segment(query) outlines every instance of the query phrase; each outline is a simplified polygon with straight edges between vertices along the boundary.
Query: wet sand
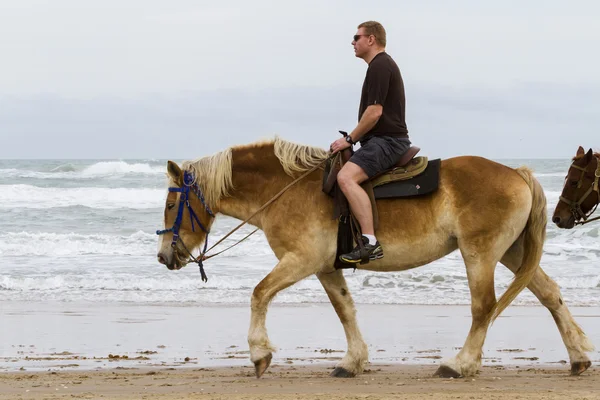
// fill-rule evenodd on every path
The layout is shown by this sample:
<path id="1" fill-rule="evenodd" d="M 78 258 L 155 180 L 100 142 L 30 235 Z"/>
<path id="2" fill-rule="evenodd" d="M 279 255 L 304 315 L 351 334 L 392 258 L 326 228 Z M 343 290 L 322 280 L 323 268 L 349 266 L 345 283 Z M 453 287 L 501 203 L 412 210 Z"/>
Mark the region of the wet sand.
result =
<path id="1" fill-rule="evenodd" d="M 249 359 L 246 337 L 249 320 L 249 306 L 213 306 L 209 307 L 9 303 L 0 306 L 0 399 L 94 399 L 98 398 L 133 399 L 151 398 L 166 399 L 254 399 L 421 398 L 425 397 L 489 399 L 502 398 L 541 399 L 568 398 L 600 398 L 600 375 L 594 367 L 600 364 L 600 352 L 588 353 L 594 365 L 581 377 L 570 377 L 567 352 L 552 318 L 544 307 L 510 307 L 492 326 L 484 348 L 483 368 L 479 377 L 463 379 L 444 379 L 431 377 L 442 359 L 456 354 L 462 345 L 470 325 L 470 312 L 467 306 L 396 306 L 358 305 L 358 320 L 371 355 L 366 373 L 351 379 L 329 378 L 329 373 L 346 350 L 345 336 L 336 315 L 329 304 L 273 305 L 268 316 L 267 325 L 271 339 L 280 350 L 274 354 L 272 366 L 259 381 L 255 378 Z M 573 308 L 572 313 L 594 343 L 600 337 L 600 310 L 596 307 Z"/>
<path id="2" fill-rule="evenodd" d="M 248 306 L 151 306 L 60 303 L 56 304 L 10 303 L 0 305 L 0 372 L 61 370 L 72 369 L 85 370 L 140 367 L 204 367 L 249 365 L 247 338 L 250 311 Z M 463 344 L 471 323 L 469 306 L 424 306 L 358 305 L 358 320 L 373 363 L 438 364 L 441 359 L 454 356 Z M 334 362 L 342 357 L 346 349 L 346 339 L 340 322 L 330 304 L 275 305 L 270 308 L 267 318 L 267 327 L 272 342 L 280 349 L 274 356 L 274 362 L 297 364 L 314 364 Z M 484 348 L 483 365 L 560 365 L 568 360 L 567 352 L 553 319 L 545 308 L 512 306 L 491 326 Z M 581 307 L 572 309 L 573 314 L 593 343 L 600 338 L 600 307 Z M 600 360 L 600 352 L 597 350 L 589 355 L 592 361 Z"/>

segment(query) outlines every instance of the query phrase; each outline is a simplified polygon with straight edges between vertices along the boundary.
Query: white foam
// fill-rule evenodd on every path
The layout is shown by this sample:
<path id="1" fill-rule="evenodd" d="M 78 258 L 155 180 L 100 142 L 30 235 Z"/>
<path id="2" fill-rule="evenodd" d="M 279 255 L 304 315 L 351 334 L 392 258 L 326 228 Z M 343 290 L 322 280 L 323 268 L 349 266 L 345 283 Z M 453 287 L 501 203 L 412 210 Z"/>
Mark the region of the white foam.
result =
<path id="1" fill-rule="evenodd" d="M 98 254 L 105 255 L 123 255 L 142 256 L 154 254 L 156 250 L 156 235 L 139 231 L 129 236 L 109 235 L 85 235 L 74 233 L 65 234 L 51 233 L 36 233 L 22 232 L 16 233 L 12 232 L 0 234 L 0 254 L 10 256 L 64 256 L 73 256 Z"/>
<path id="2" fill-rule="evenodd" d="M 71 163 L 67 163 L 58 166 L 52 169 L 51 172 L 73 172 L 77 170 L 77 168 L 75 164 Z"/>
<path id="3" fill-rule="evenodd" d="M 43 259 L 36 259 L 45 266 L 14 266 L 5 270 L 0 279 L 0 300 L 52 300 L 72 302 L 83 301 L 106 302 L 219 304 L 248 304 L 253 289 L 270 271 L 276 262 L 275 258 L 252 255 L 252 249 L 246 249 L 248 255 L 243 259 L 218 257 L 204 263 L 209 280 L 206 284 L 202 282 L 196 266 L 190 265 L 180 271 L 170 271 L 155 261 L 154 256 L 124 257 L 85 255 L 75 258 L 62 255 L 48 258 L 53 262 L 44 265 Z M 371 304 L 470 304 L 470 298 L 464 265 L 461 260 L 450 257 L 411 271 L 381 274 L 365 271 L 345 272 L 348 288 L 356 303 Z M 600 289 L 600 271 L 581 273 L 583 265 L 572 265 L 572 274 L 552 275 L 562 287 L 563 296 L 569 305 L 597 305 Z M 298 303 L 329 302 L 319 281 L 314 277 L 310 277 L 277 294 L 276 303 Z M 500 265 L 496 272 L 496 291 L 498 296 L 505 291 L 514 275 Z M 538 304 L 537 298 L 525 290 L 514 304 Z M 150 242 L 149 234 L 137 233 L 126 240 L 132 241 L 138 237 L 145 242 Z"/>
<path id="4" fill-rule="evenodd" d="M 84 301 L 105 302 L 223 304 L 248 304 L 254 287 L 262 280 L 262 273 L 250 277 L 243 275 L 235 276 L 219 272 L 215 266 L 207 268 L 209 283 L 202 282 L 196 268 L 175 272 L 168 271 L 163 267 L 139 266 L 135 268 L 117 269 L 87 268 L 86 274 L 75 272 L 32 274 L 3 274 L 0 278 L 0 300 L 54 300 L 72 302 Z M 364 286 L 364 281 L 369 279 L 369 273 L 362 272 L 354 274 L 346 274 L 349 291 L 358 304 L 470 304 L 470 297 L 467 283 L 446 278 L 443 284 L 431 282 L 413 286 L 402 284 L 403 274 L 392 274 L 388 280 L 393 284 L 385 287 Z M 328 302 L 326 294 L 317 279 L 309 278 L 278 294 L 275 303 L 301 303 Z M 563 296 L 569 305 L 584 305 L 597 304 L 598 287 L 592 287 L 581 281 L 563 288 Z M 529 292 L 523 291 L 514 304 L 539 304 L 538 300 Z M 499 296 L 506 288 L 506 284 L 496 284 L 496 291 Z M 599 277 L 594 282 L 597 286 Z"/>
<path id="5" fill-rule="evenodd" d="M 73 233 L 59 234 L 61 233 L 31 232 L 14 232 L 0 233 L 0 255 L 11 256 L 18 256 L 27 255 L 60 257 L 65 256 L 99 255 L 146 256 L 154 262 L 154 258 L 157 248 L 158 238 L 155 233 L 139 231 L 130 235 L 83 234 Z M 255 256 L 272 256 L 272 252 L 262 234 L 258 234 L 219 255 L 219 259 L 233 258 L 250 255 Z M 237 232 L 210 253 L 215 253 L 235 243 L 245 236 L 245 232 Z M 223 235 L 210 235 L 209 244 L 217 242 Z"/>
<path id="6" fill-rule="evenodd" d="M 556 173 L 534 173 L 534 176 L 537 177 L 556 177 L 565 178 L 566 174 L 566 169 L 564 172 Z"/>
<path id="7" fill-rule="evenodd" d="M 103 188 L 86 187 L 76 188 L 45 188 L 29 185 L 19 184 L 17 185 L 0 185 L 0 209 L 23 208 L 43 209 L 60 207 L 83 206 L 92 208 L 107 209 L 131 208 L 136 209 L 163 208 L 166 194 L 166 189 Z"/>
<path id="8" fill-rule="evenodd" d="M 104 162 L 99 162 L 84 169 L 81 174 L 84 176 L 92 176 L 96 177 L 105 176 L 110 176 L 132 174 L 149 174 L 154 175 L 166 173 L 166 168 L 163 166 L 150 166 L 149 164 L 139 163 L 130 164 L 123 161 L 108 161 Z"/>

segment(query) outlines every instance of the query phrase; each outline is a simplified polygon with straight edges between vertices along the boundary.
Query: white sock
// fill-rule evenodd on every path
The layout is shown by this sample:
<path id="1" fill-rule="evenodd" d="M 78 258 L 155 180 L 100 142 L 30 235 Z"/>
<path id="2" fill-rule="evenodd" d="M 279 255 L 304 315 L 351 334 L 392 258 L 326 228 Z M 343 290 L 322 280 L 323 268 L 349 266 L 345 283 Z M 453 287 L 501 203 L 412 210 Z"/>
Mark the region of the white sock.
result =
<path id="1" fill-rule="evenodd" d="M 363 234 L 363 236 L 367 238 L 369 240 L 369 244 L 373 244 L 374 245 L 377 241 L 376 237 L 373 235 Z"/>

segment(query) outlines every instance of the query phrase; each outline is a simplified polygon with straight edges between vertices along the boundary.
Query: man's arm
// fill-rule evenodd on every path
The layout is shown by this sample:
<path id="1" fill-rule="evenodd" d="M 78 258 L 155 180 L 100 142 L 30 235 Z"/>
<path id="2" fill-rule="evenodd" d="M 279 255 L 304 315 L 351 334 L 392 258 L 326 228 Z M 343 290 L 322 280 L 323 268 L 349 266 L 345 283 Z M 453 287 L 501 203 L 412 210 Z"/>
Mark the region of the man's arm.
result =
<path id="1" fill-rule="evenodd" d="M 383 106 L 379 104 L 375 104 L 367 107 L 362 116 L 357 126 L 350 134 L 350 136 L 353 142 L 357 142 L 368 132 L 375 126 L 382 114 Z M 331 144 L 330 149 L 333 153 L 343 150 L 351 146 L 344 138 L 339 138 Z"/>
<path id="2" fill-rule="evenodd" d="M 382 115 L 383 107 L 381 104 L 374 104 L 367 107 L 362 116 L 358 124 L 354 130 L 350 134 L 351 138 L 353 142 L 357 142 L 368 132 L 376 125 Z"/>

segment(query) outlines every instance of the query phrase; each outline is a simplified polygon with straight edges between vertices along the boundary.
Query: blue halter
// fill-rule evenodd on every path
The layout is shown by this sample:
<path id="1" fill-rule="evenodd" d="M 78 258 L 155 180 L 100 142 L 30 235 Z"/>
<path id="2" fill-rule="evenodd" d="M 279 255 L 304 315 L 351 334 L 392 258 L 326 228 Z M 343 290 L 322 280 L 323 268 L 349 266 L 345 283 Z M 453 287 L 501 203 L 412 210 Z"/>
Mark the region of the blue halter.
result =
<path id="1" fill-rule="evenodd" d="M 206 234 L 205 242 L 203 251 L 201 255 L 198 259 L 194 258 L 190 251 L 186 247 L 182 240 L 182 245 L 192 258 L 198 263 L 203 281 L 208 281 L 204 272 L 202 262 L 202 255 L 206 252 L 208 244 L 208 238 L 209 230 L 204 226 L 191 206 L 189 200 L 190 189 L 196 195 L 203 205 L 207 213 L 214 218 L 215 216 L 206 202 L 201 190 L 195 181 L 193 174 L 185 171 L 183 181 L 183 187 L 169 187 L 167 191 L 172 192 L 181 193 L 179 201 L 178 212 L 172 228 L 156 231 L 157 236 L 172 232 L 173 234 L 171 245 L 174 249 L 179 239 L 179 232 L 183 216 L 184 206 L 187 207 L 193 232 L 195 232 L 195 221 L 198 225 Z"/>

